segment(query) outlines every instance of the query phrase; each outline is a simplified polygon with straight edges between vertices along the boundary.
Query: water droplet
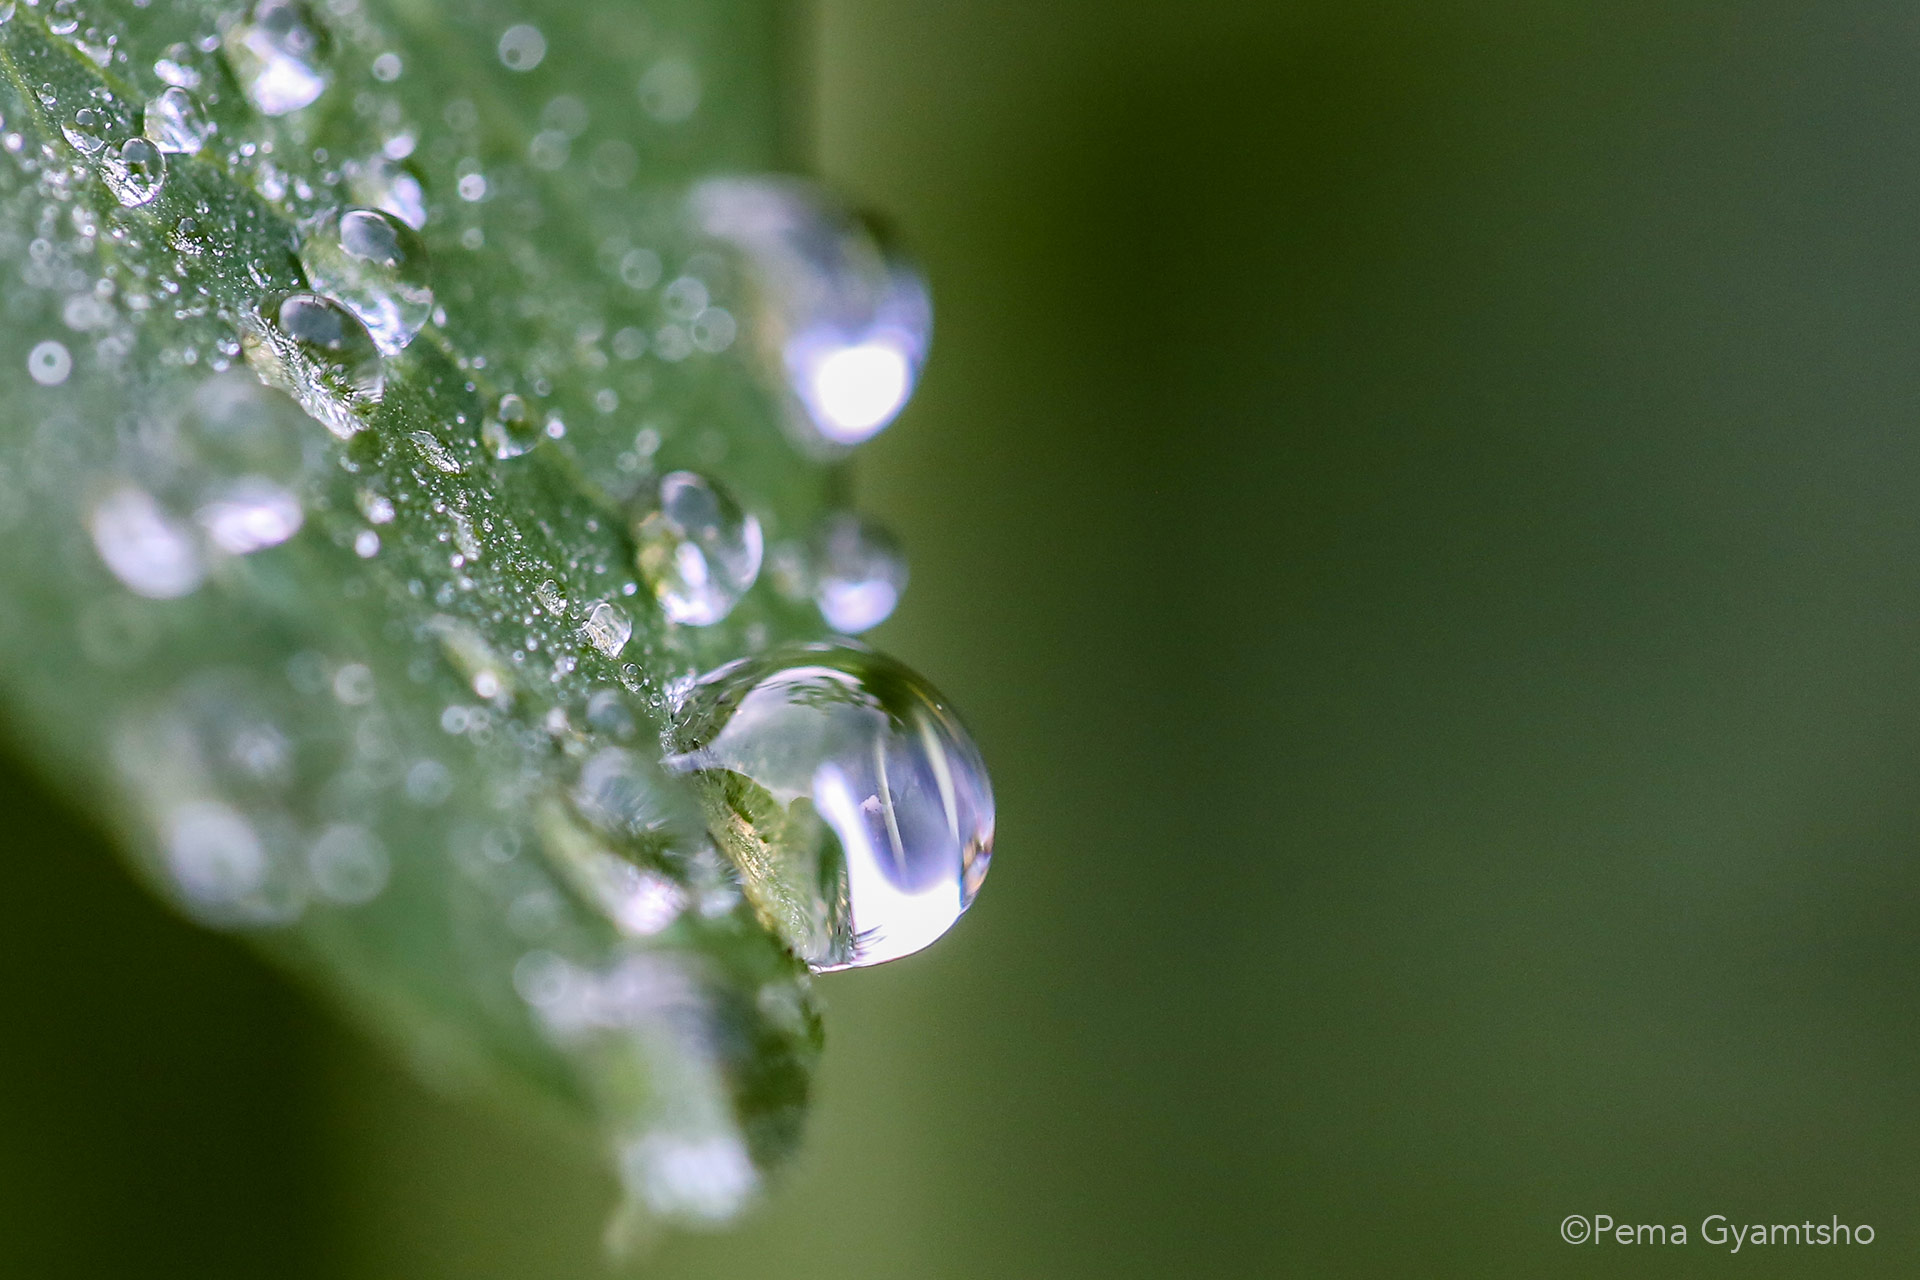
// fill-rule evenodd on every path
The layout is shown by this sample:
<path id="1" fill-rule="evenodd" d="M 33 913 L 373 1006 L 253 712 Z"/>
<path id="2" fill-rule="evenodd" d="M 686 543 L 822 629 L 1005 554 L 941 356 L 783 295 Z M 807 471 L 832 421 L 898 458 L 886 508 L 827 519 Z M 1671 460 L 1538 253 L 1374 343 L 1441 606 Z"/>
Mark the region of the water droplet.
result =
<path id="1" fill-rule="evenodd" d="M 762 533 L 757 517 L 745 512 L 722 490 L 694 472 L 670 472 L 659 481 L 656 503 L 635 521 L 632 532 L 637 545 L 636 562 L 644 580 L 671 620 L 688 625 L 707 626 L 723 619 L 757 579 L 763 555 Z"/>
<path id="2" fill-rule="evenodd" d="M 149 493 L 129 485 L 112 491 L 92 508 L 87 524 L 102 563 L 131 591 L 151 599 L 169 599 L 185 596 L 197 588 L 205 576 L 204 564 L 190 530 L 164 510 Z"/>
<path id="3" fill-rule="evenodd" d="M 501 396 L 494 412 L 483 421 L 481 434 L 483 441 L 496 458 L 507 459 L 523 455 L 543 439 L 538 423 L 534 422 L 526 401 L 519 394 L 507 393 Z"/>
<path id="4" fill-rule="evenodd" d="M 715 839 L 737 864 L 756 907 L 810 966 L 823 970 L 878 963 L 920 950 L 943 934 L 970 905 L 988 869 L 994 830 L 994 806 L 985 767 L 965 730 L 940 695 L 907 667 L 856 645 L 794 645 L 724 667 L 693 686 L 675 736 L 683 751 L 667 763 L 701 783 Z"/>
<path id="5" fill-rule="evenodd" d="M 176 44 L 167 49 L 167 56 L 157 59 L 153 65 L 156 76 L 168 85 L 190 90 L 198 88 L 203 80 L 199 70 L 191 65 L 192 50 L 184 44 Z"/>
<path id="6" fill-rule="evenodd" d="M 564 617 L 568 602 L 558 583 L 551 579 L 547 579 L 537 586 L 534 592 L 537 602 L 546 613 L 556 618 Z"/>
<path id="7" fill-rule="evenodd" d="M 247 360 L 263 378 L 289 392 L 309 414 L 343 438 L 353 435 L 362 425 L 355 407 L 379 400 L 384 385 L 384 370 L 378 348 L 360 320 L 342 305 L 315 293 L 268 295 L 258 303 L 253 322 L 243 330 L 242 341 Z"/>
<path id="8" fill-rule="evenodd" d="M 459 462 L 445 445 L 429 432 L 421 430 L 409 433 L 409 439 L 434 468 L 446 474 L 459 474 L 462 468 Z"/>
<path id="9" fill-rule="evenodd" d="M 69 143 L 84 154 L 91 155 L 99 151 L 104 144 L 102 135 L 107 123 L 101 113 L 92 108 L 82 108 L 75 113 L 73 120 L 61 123 L 61 132 Z"/>
<path id="10" fill-rule="evenodd" d="M 881 623 L 892 613 L 908 580 L 907 564 L 894 539 L 885 530 L 850 513 L 841 513 L 826 520 L 816 541 L 813 564 L 813 599 L 827 623 L 842 634 L 857 634 Z"/>
<path id="11" fill-rule="evenodd" d="M 254 905 L 268 884 L 269 858 L 256 831 L 243 815 L 227 805 L 213 801 L 189 801 L 175 806 L 167 824 L 164 852 L 165 865 L 186 906 L 197 915 L 216 922 L 232 922 L 258 915 Z"/>
<path id="12" fill-rule="evenodd" d="M 759 312 L 751 326 L 768 359 L 778 363 L 799 409 L 799 424 L 816 439 L 841 447 L 865 440 L 890 423 L 911 395 L 926 357 L 931 334 L 931 308 L 924 283 L 914 267 L 867 223 L 813 185 L 793 177 L 716 178 L 697 185 L 690 200 L 695 219 L 705 233 L 736 246 L 752 264 Z"/>
<path id="13" fill-rule="evenodd" d="M 121 205 L 130 208 L 149 204 L 160 194 L 165 180 L 165 157 L 154 143 L 143 137 L 127 140 L 118 151 L 108 150 L 102 159 L 101 168 L 103 180 Z"/>
<path id="14" fill-rule="evenodd" d="M 538 28 L 528 24 L 517 24 L 506 29 L 498 43 L 498 55 L 502 64 L 511 70 L 523 72 L 533 70 L 543 60 L 547 50 L 546 40 Z"/>
<path id="15" fill-rule="evenodd" d="M 165 90 L 145 105 L 143 117 L 143 132 L 146 138 L 164 152 L 192 154 L 199 152 L 213 132 L 213 127 L 187 89 L 175 85 Z"/>
<path id="16" fill-rule="evenodd" d="M 300 261 L 314 285 L 358 315 L 382 353 L 393 355 L 409 344 L 432 315 L 434 297 L 429 282 L 428 252 L 419 234 L 397 216 L 380 210 L 359 208 L 326 218 L 305 237 L 300 248 Z"/>
<path id="17" fill-rule="evenodd" d="M 246 95 L 260 111 L 269 116 L 284 115 L 312 104 L 326 88 L 328 75 L 323 64 L 328 49 L 325 34 L 298 0 L 257 0 L 248 16 L 225 31 L 224 50 Z"/>
<path id="18" fill-rule="evenodd" d="M 631 637 L 632 625 L 630 618 L 620 607 L 602 600 L 593 605 L 580 631 L 593 647 L 608 657 L 617 657 Z"/>
<path id="19" fill-rule="evenodd" d="M 355 199 L 364 205 L 386 211 L 417 230 L 425 225 L 426 211 L 424 191 L 418 177 L 393 157 L 381 156 L 356 168 L 351 178 L 350 188 Z"/>
<path id="20" fill-rule="evenodd" d="M 214 545 L 231 554 L 243 555 L 278 545 L 292 537 L 303 524 L 303 512 L 299 501 L 292 493 L 262 476 L 244 476 L 220 486 L 212 497 L 197 510 L 194 516 Z"/>
<path id="21" fill-rule="evenodd" d="M 329 826 L 313 842 L 308 851 L 308 870 L 315 886 L 324 897 L 343 905 L 358 905 L 376 898 L 386 884 L 389 873 L 388 855 L 376 837 L 365 828 L 356 824 L 344 823 Z"/>
<path id="22" fill-rule="evenodd" d="M 57 340 L 45 340 L 35 345 L 29 353 L 27 361 L 28 372 L 35 382 L 43 386 L 55 386 L 64 383 L 71 373 L 72 361 L 69 350 Z"/>

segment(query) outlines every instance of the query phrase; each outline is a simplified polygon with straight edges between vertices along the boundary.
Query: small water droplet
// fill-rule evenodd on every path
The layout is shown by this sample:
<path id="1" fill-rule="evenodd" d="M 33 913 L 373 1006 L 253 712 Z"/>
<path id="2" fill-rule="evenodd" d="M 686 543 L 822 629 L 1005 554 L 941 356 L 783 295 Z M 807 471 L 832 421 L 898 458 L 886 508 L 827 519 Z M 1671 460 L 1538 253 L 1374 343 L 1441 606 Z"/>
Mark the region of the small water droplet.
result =
<path id="1" fill-rule="evenodd" d="M 27 361 L 28 372 L 35 382 L 43 386 L 56 386 L 64 383 L 70 375 L 72 367 L 71 355 L 65 345 L 55 340 L 46 340 L 37 344 L 30 350 Z"/>
<path id="2" fill-rule="evenodd" d="M 312 842 L 307 855 L 308 872 L 315 886 L 325 898 L 342 905 L 360 905 L 377 897 L 386 884 L 389 874 L 389 861 L 385 850 L 372 832 L 356 824 L 342 823 L 329 826 Z"/>
<path id="3" fill-rule="evenodd" d="M 214 495 L 196 511 L 195 517 L 214 545 L 231 554 L 243 555 L 284 543 L 301 528 L 304 514 L 298 499 L 289 491 L 261 476 L 244 476 L 219 486 Z"/>
<path id="4" fill-rule="evenodd" d="M 165 865 L 186 906 L 201 918 L 224 923 L 247 919 L 259 913 L 255 903 L 267 885 L 270 860 L 257 832 L 242 814 L 226 804 L 213 801 L 188 801 L 173 808 L 167 824 L 164 852 Z"/>
<path id="5" fill-rule="evenodd" d="M 359 208 L 326 218 L 303 239 L 299 258 L 313 285 L 357 314 L 381 351 L 390 356 L 405 348 L 429 320 L 434 308 L 426 246 L 417 232 L 400 218 L 382 210 Z"/>
<path id="6" fill-rule="evenodd" d="M 595 649 L 608 657 L 616 657 L 631 638 L 632 626 L 630 618 L 620 607 L 602 600 L 593 605 L 581 630 L 583 636 Z"/>
<path id="7" fill-rule="evenodd" d="M 521 456 L 538 444 L 543 437 L 539 425 L 534 421 L 525 399 L 516 393 L 505 393 L 500 398 L 493 412 L 482 423 L 482 440 L 497 459 L 507 459 Z"/>
<path id="8" fill-rule="evenodd" d="M 794 645 L 724 667 L 693 686 L 675 735 L 682 751 L 666 763 L 701 784 L 714 838 L 734 860 L 758 911 L 816 971 L 874 964 L 918 951 L 945 933 L 970 905 L 988 869 L 994 832 L 994 806 L 987 772 L 970 738 L 943 698 L 916 674 L 892 660 L 852 644 Z"/>
<path id="9" fill-rule="evenodd" d="M 759 313 L 750 326 L 770 361 L 777 362 L 797 403 L 802 432 L 836 447 L 859 443 L 886 427 L 910 398 L 927 354 L 933 318 L 925 284 L 915 268 L 870 224 L 809 183 L 789 177 L 711 179 L 696 186 L 690 200 L 696 222 L 708 235 L 736 246 L 752 264 Z"/>
<path id="10" fill-rule="evenodd" d="M 152 202 L 161 192 L 166 177 L 165 156 L 153 142 L 143 137 L 128 140 L 116 151 L 109 149 L 102 158 L 101 167 L 103 180 L 120 204 L 125 207 L 138 207 Z"/>
<path id="11" fill-rule="evenodd" d="M 762 561 L 763 539 L 758 518 L 741 510 L 728 494 L 696 473 L 676 470 L 661 478 L 654 503 L 633 523 L 637 565 L 644 580 L 671 620 L 691 626 L 710 625 L 724 619 L 757 578 Z"/>
<path id="12" fill-rule="evenodd" d="M 502 64 L 511 70 L 525 72 L 536 68 L 544 58 L 547 50 L 546 40 L 538 28 L 528 24 L 517 24 L 506 29 L 498 41 L 498 55 Z"/>
<path id="13" fill-rule="evenodd" d="M 409 433 L 409 439 L 434 468 L 446 474 L 459 474 L 462 469 L 459 462 L 445 445 L 429 432 L 421 430 Z"/>
<path id="14" fill-rule="evenodd" d="M 289 392 L 308 413 L 342 438 L 353 435 L 362 425 L 355 408 L 379 400 L 385 382 L 381 354 L 363 323 L 350 311 L 330 298 L 310 292 L 262 297 L 250 324 L 242 331 L 242 344 L 247 360 L 263 378 Z"/>
<path id="15" fill-rule="evenodd" d="M 229 27 L 224 36 L 224 49 L 240 85 L 257 108 L 268 116 L 280 116 L 305 107 L 317 100 L 329 83 L 324 61 L 329 47 L 324 33 L 299 0 L 257 0 L 248 16 Z"/>
<path id="16" fill-rule="evenodd" d="M 62 123 L 61 132 L 68 142 L 84 154 L 91 155 L 99 151 L 104 144 L 102 136 L 106 123 L 100 112 L 92 108 L 83 108 L 76 112 L 72 120 Z"/>
<path id="17" fill-rule="evenodd" d="M 363 205 L 384 210 L 418 231 L 427 220 L 424 190 L 418 177 L 399 162 L 400 157 L 380 156 L 355 168 L 350 185 L 354 198 Z"/>
<path id="18" fill-rule="evenodd" d="M 813 599 L 827 623 L 842 634 L 855 635 L 879 624 L 892 613 L 908 580 L 907 562 L 889 532 L 848 512 L 828 518 L 816 539 L 813 560 Z"/>
<path id="19" fill-rule="evenodd" d="M 168 85 L 190 90 L 197 89 L 203 80 L 199 70 L 191 65 L 192 52 L 185 44 L 178 44 L 169 48 L 167 56 L 157 59 L 153 65 L 156 76 Z"/>
<path id="20" fill-rule="evenodd" d="M 102 562 L 132 592 L 155 600 L 183 597 L 196 589 L 204 578 L 205 567 L 190 530 L 161 507 L 153 497 L 142 489 L 129 486 L 114 490 L 94 505 L 88 518 L 89 531 Z"/>
<path id="21" fill-rule="evenodd" d="M 145 137 L 163 152 L 191 154 L 199 152 L 213 132 L 213 126 L 186 88 L 175 85 L 163 91 L 145 105 L 143 116 L 143 130 Z"/>
<path id="22" fill-rule="evenodd" d="M 536 600 L 546 613 L 557 618 L 565 616 L 568 601 L 557 582 L 551 579 L 547 579 L 537 586 L 534 592 Z"/>

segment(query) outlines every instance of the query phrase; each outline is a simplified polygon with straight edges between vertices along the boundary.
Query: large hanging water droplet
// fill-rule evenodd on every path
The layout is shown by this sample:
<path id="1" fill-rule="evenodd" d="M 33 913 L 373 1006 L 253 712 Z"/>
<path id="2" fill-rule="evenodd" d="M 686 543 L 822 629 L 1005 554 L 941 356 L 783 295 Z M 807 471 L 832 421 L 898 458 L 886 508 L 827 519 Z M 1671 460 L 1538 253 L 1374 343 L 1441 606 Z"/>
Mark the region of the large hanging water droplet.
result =
<path id="1" fill-rule="evenodd" d="M 878 963 L 917 951 L 940 937 L 970 905 L 988 869 L 994 832 L 994 805 L 986 770 L 970 738 L 942 697 L 913 672 L 889 658 L 851 644 L 791 646 L 723 667 L 694 686 L 675 736 L 682 750 L 667 763 L 700 783 L 714 837 L 735 861 L 756 908 L 812 968 L 828 970 Z"/>
<path id="2" fill-rule="evenodd" d="M 427 250 L 419 234 L 398 217 L 381 210 L 358 208 L 327 218 L 304 239 L 299 252 L 302 265 L 315 286 L 357 314 L 381 351 L 391 356 L 409 344 L 432 315 L 434 296 L 430 286 Z"/>
<path id="3" fill-rule="evenodd" d="M 766 356 L 781 366 L 809 438 L 841 446 L 862 442 L 889 424 L 912 395 L 931 337 L 931 307 L 923 280 L 913 266 L 867 223 L 806 181 L 785 177 L 734 177 L 704 181 L 691 194 L 693 217 L 705 233 L 735 245 L 751 263 L 760 301 L 753 327 Z"/>
<path id="4" fill-rule="evenodd" d="M 327 297 L 309 292 L 263 297 L 241 336 L 246 359 L 266 381 L 289 392 L 309 414 L 343 439 L 355 433 L 362 424 L 356 409 L 379 399 L 385 382 L 381 356 L 366 328 L 352 312 Z"/>
<path id="5" fill-rule="evenodd" d="M 908 580 L 907 561 L 888 531 L 849 512 L 828 517 L 816 538 L 812 558 L 812 596 L 824 619 L 837 631 L 850 636 L 871 629 L 891 615 Z"/>
<path id="6" fill-rule="evenodd" d="M 152 202 L 161 192 L 165 179 L 165 159 L 159 148 L 145 137 L 127 140 L 117 151 L 109 149 L 101 160 L 102 179 L 123 207 L 138 207 Z"/>
<path id="7" fill-rule="evenodd" d="M 143 133 L 147 139 L 164 152 L 191 154 L 199 152 L 213 132 L 213 127 L 192 96 L 185 88 L 174 86 L 163 91 L 145 105 L 143 117 Z"/>
<path id="8" fill-rule="evenodd" d="M 224 36 L 224 49 L 240 85 L 257 108 L 269 117 L 283 115 L 312 104 L 325 89 L 329 78 L 323 62 L 328 49 L 325 34 L 298 0 L 257 0 L 248 16 L 227 29 Z"/>
<path id="9" fill-rule="evenodd" d="M 729 495 L 697 473 L 676 470 L 659 481 L 656 503 L 633 524 L 633 535 L 637 545 L 636 562 L 644 580 L 671 620 L 688 625 L 708 626 L 723 619 L 757 579 L 763 558 L 763 538 L 758 518 L 742 511 Z"/>

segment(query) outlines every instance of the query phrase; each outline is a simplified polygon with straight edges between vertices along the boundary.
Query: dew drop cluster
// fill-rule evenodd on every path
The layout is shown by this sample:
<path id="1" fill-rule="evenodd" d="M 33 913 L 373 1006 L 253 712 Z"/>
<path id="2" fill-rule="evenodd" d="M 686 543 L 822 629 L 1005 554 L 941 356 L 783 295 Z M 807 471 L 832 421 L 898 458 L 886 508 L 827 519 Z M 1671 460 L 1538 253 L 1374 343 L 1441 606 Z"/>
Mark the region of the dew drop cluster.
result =
<path id="1" fill-rule="evenodd" d="M 450 873 L 494 948 L 468 956 L 540 1035 L 578 1065 L 596 1106 L 620 1118 L 617 1156 L 627 1190 L 655 1214 L 721 1221 L 756 1193 L 763 1159 L 724 1088 L 767 1043 L 817 1050 L 818 1019 L 803 972 L 876 964 L 929 946 L 971 905 L 992 856 L 993 798 L 981 756 L 948 702 L 910 669 L 852 640 L 892 615 L 909 580 L 900 544 L 872 519 L 826 503 L 829 470 L 901 415 L 926 365 L 932 318 L 925 282 L 880 227 L 806 181 L 762 175 L 653 179 L 643 143 L 697 127 L 715 86 L 692 51 L 666 38 L 635 68 L 620 110 L 568 89 L 560 40 L 525 20 L 489 33 L 489 74 L 539 100 L 520 155 L 503 153 L 478 91 L 412 92 L 425 69 L 358 5 L 250 0 L 154 50 L 60 2 L 0 6 L 11 76 L 62 45 L 80 58 L 17 86 L 36 119 L 0 112 L 0 260 L 22 263 L 17 296 L 36 327 L 8 359 L 36 416 L 30 452 L 0 454 L 0 533 L 22 525 L 20 493 L 51 491 L 77 556 L 47 558 L 99 587 L 72 625 L 77 662 L 144 695 L 119 707 L 104 745 L 156 884 L 196 920 L 252 931 L 347 919 L 383 938 Z M 651 1076 L 684 1085 L 674 1109 L 620 1090 Z M 725 949 L 736 969 L 721 976 L 702 958 Z"/>

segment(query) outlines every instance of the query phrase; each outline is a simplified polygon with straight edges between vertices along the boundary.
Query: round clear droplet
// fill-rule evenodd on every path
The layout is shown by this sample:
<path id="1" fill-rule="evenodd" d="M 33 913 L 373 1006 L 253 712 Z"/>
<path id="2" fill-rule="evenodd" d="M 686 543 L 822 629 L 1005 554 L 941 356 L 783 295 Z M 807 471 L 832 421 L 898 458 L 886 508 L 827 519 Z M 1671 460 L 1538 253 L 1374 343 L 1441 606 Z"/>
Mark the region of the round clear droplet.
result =
<path id="1" fill-rule="evenodd" d="M 617 656 L 631 637 L 632 623 L 625 611 L 611 602 L 601 601 L 592 606 L 581 629 L 582 634 L 591 646 L 609 658 Z"/>
<path id="2" fill-rule="evenodd" d="M 506 393 L 500 397 L 493 411 L 482 422 L 482 440 L 495 457 L 503 460 L 523 455 L 540 442 L 543 435 L 524 398 L 516 393 Z"/>
<path id="3" fill-rule="evenodd" d="M 326 217 L 302 242 L 299 256 L 311 282 L 321 291 L 355 312 L 383 354 L 395 354 L 409 344 L 431 317 L 434 299 L 425 244 L 417 232 L 402 219 L 383 210 L 359 208 Z"/>
<path id="4" fill-rule="evenodd" d="M 917 270 L 871 222 L 851 212 L 813 184 L 791 177 L 728 177 L 699 183 L 690 198 L 695 221 L 706 234 L 734 245 L 749 260 L 759 310 L 749 324 L 767 359 L 781 370 L 796 407 L 795 422 L 803 438 L 835 447 L 860 443 L 888 425 L 913 394 L 931 339 L 932 312 L 925 284 Z"/>
<path id="5" fill-rule="evenodd" d="M 212 124 L 203 113 L 198 103 L 185 88 L 174 86 L 163 91 L 145 105 L 143 116 L 143 133 L 147 140 L 164 152 L 191 154 L 199 152 L 213 132 Z"/>
<path id="6" fill-rule="evenodd" d="M 695 685 L 675 733 L 680 752 L 667 763 L 697 780 L 707 805 L 711 832 L 735 862 L 756 908 L 813 969 L 826 970 L 874 964 L 918 951 L 943 935 L 971 904 L 988 869 L 994 833 L 994 805 L 986 769 L 971 739 L 943 698 L 909 668 L 864 648 L 845 643 L 791 646 L 726 666 Z"/>
<path id="7" fill-rule="evenodd" d="M 637 544 L 636 563 L 644 580 L 671 620 L 688 625 L 705 626 L 723 620 L 756 580 L 762 563 L 763 539 L 758 518 L 743 511 L 726 492 L 696 473 L 676 470 L 660 479 L 654 504 L 633 523 L 633 535 Z"/>
<path id="8" fill-rule="evenodd" d="M 299 0 L 256 0 L 247 16 L 226 29 L 223 46 L 234 73 L 250 101 L 265 115 L 278 116 L 306 107 L 318 99 L 329 83 L 325 61 L 329 46 L 323 30 Z"/>
<path id="9" fill-rule="evenodd" d="M 362 424 L 356 410 L 379 399 L 385 382 L 381 355 L 363 323 L 347 308 L 325 296 L 308 292 L 263 297 L 241 338 L 248 362 L 270 383 L 288 391 L 308 413 L 342 438 L 355 434 Z"/>
<path id="10" fill-rule="evenodd" d="M 908 565 L 891 533 L 849 512 L 829 517 L 816 537 L 812 557 L 812 596 L 824 619 L 837 631 L 851 635 L 871 629 L 891 615 L 908 581 Z"/>
<path id="11" fill-rule="evenodd" d="M 101 160 L 101 172 L 104 181 L 119 203 L 125 207 L 137 207 L 150 203 L 161 193 L 165 180 L 165 157 L 154 143 L 143 137 L 128 140 L 118 150 L 108 149 Z"/>

